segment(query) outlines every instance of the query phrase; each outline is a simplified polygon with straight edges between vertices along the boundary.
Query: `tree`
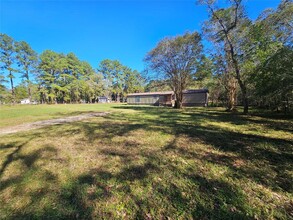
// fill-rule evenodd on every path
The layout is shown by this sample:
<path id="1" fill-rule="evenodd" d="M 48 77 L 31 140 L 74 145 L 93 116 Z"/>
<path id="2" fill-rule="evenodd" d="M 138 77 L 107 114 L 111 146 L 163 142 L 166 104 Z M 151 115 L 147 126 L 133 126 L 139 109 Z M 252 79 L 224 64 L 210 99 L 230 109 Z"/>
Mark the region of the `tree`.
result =
<path id="1" fill-rule="evenodd" d="M 96 102 L 98 98 L 98 96 L 102 95 L 104 91 L 103 78 L 103 76 L 99 73 L 97 73 L 93 72 L 93 73 L 87 76 L 85 80 L 86 85 L 85 89 L 86 99 L 88 103 Z"/>
<path id="2" fill-rule="evenodd" d="M 61 54 L 48 50 L 45 50 L 40 56 L 40 63 L 39 65 L 40 73 L 38 78 L 40 83 L 39 89 L 41 98 L 42 100 L 47 99 L 51 104 L 54 100 L 55 103 L 89 102 L 90 103 L 96 100 L 98 95 L 101 93 L 102 86 L 101 85 L 100 75 L 96 73 L 89 63 L 80 60 L 76 57 L 74 53 L 70 53 L 66 55 L 61 53 Z M 99 86 L 101 88 L 96 88 Z"/>
<path id="3" fill-rule="evenodd" d="M 56 89 L 55 85 L 57 78 L 57 74 L 59 73 L 58 69 L 60 69 L 58 66 L 58 60 L 60 59 L 60 55 L 53 51 L 49 50 L 45 50 L 40 56 L 40 61 L 38 69 L 39 68 L 41 72 L 39 76 L 39 78 L 41 83 L 41 87 L 45 87 L 47 91 L 46 93 L 47 93 L 49 103 L 53 102 L 57 103 L 56 94 Z"/>
<path id="4" fill-rule="evenodd" d="M 17 62 L 19 67 L 22 67 L 23 72 L 22 78 L 26 79 L 26 82 L 28 90 L 29 99 L 31 100 L 32 96 L 31 91 L 31 83 L 29 73 L 34 71 L 34 70 L 37 66 L 38 56 L 37 58 L 37 53 L 31 48 L 29 44 L 23 41 L 19 42 L 16 42 L 15 44 L 16 56 Z"/>
<path id="5" fill-rule="evenodd" d="M 13 66 L 15 59 L 15 48 L 14 41 L 12 38 L 5 34 L 0 34 L 0 49 L 1 55 L 0 60 L 2 64 L 0 68 L 8 71 L 8 77 L 10 80 L 11 89 L 12 99 L 13 103 L 15 97 L 13 80 L 14 76 L 13 73 L 16 72 L 15 68 L 13 68 Z"/>
<path id="6" fill-rule="evenodd" d="M 72 53 L 70 53 L 66 55 L 67 65 L 68 63 L 67 69 L 68 73 L 74 77 L 74 78 L 79 79 L 79 78 L 83 73 L 83 69 L 81 61 L 78 58 L 75 54 L 71 52 Z"/>
<path id="7" fill-rule="evenodd" d="M 126 68 L 125 71 L 125 84 L 124 91 L 125 93 L 129 93 L 140 92 L 144 90 L 143 87 L 144 80 L 139 72 L 136 70 L 133 71 L 132 69 L 128 68 Z"/>
<path id="8" fill-rule="evenodd" d="M 118 60 L 111 60 L 107 59 L 100 62 L 98 70 L 104 77 L 105 81 L 105 85 L 108 95 L 111 93 L 114 100 L 119 102 L 122 97 L 122 100 L 125 96 L 125 93 L 133 92 L 137 90 L 141 90 L 142 88 L 142 78 L 139 72 L 121 64 Z"/>
<path id="9" fill-rule="evenodd" d="M 288 46 L 292 46 L 293 40 L 293 18 L 292 20 L 293 12 L 293 0 L 281 0 L 276 10 L 265 10 L 259 18 L 258 21 L 262 21 L 262 24 L 267 32 L 266 33 L 270 35 L 274 35 L 274 39 L 279 42 L 280 42 L 284 45 Z"/>
<path id="10" fill-rule="evenodd" d="M 19 102 L 23 99 L 27 98 L 28 96 L 28 92 L 27 87 L 25 82 L 23 80 L 23 82 L 16 86 L 15 89 L 15 98 L 17 102 Z"/>
<path id="11" fill-rule="evenodd" d="M 1 74 L 0 75 L 0 104 L 11 101 L 11 99 L 10 101 L 11 95 L 7 89 L 4 84 L 8 81 L 4 79 L 6 78 Z"/>
<path id="12" fill-rule="evenodd" d="M 273 109 L 277 109 L 282 103 L 287 102 L 287 107 L 293 94 L 289 92 L 293 88 L 289 86 L 293 80 L 290 76 L 292 72 L 292 65 L 289 64 L 292 62 L 293 32 L 293 1 L 283 0 L 279 5 L 276 10 L 265 10 L 247 29 L 243 39 L 240 45 L 243 54 L 242 59 L 242 70 L 246 73 L 250 88 L 250 93 L 254 103 L 261 107 L 270 107 Z"/>
<path id="13" fill-rule="evenodd" d="M 247 92 L 247 86 L 243 76 L 243 72 L 240 63 L 241 51 L 239 47 L 239 43 L 243 37 L 243 29 L 249 25 L 249 22 L 244 13 L 244 8 L 242 4 L 242 0 L 229 0 L 231 6 L 225 9 L 221 8 L 218 10 L 214 0 L 199 0 L 198 3 L 202 4 L 207 5 L 209 12 L 209 20 L 204 23 L 204 32 L 209 39 L 210 40 L 219 46 L 224 50 L 226 54 L 225 58 L 227 61 L 229 69 L 233 68 L 234 75 L 239 85 L 242 94 L 242 98 L 244 109 L 244 113 L 247 114 L 249 106 Z"/>
<path id="14" fill-rule="evenodd" d="M 278 106 L 285 106 L 285 110 L 287 111 L 290 105 L 293 100 L 293 76 L 292 72 L 293 68 L 293 47 L 286 46 L 282 48 L 272 56 L 262 63 L 257 67 L 255 73 L 252 78 L 255 83 L 255 96 L 260 97 L 268 104 L 278 110 Z"/>
<path id="15" fill-rule="evenodd" d="M 82 85 L 83 91 L 82 91 L 84 98 L 85 101 L 90 103 L 95 102 L 97 101 L 98 97 L 98 96 L 102 94 L 104 88 L 103 83 L 103 78 L 102 74 L 98 73 L 96 73 L 89 63 L 88 63 L 84 61 L 82 63 L 81 61 L 82 77 L 83 82 Z"/>
<path id="16" fill-rule="evenodd" d="M 200 35 L 196 32 L 192 33 L 185 33 L 184 35 L 175 37 L 168 37 L 161 40 L 155 48 L 148 53 L 145 59 L 150 69 L 155 72 L 164 77 L 168 82 L 170 86 L 174 92 L 176 96 L 176 100 L 175 105 L 176 108 L 182 108 L 183 90 L 185 90 L 191 81 L 192 77 L 196 71 L 199 58 L 201 57 L 202 48 L 201 39 Z"/>
<path id="17" fill-rule="evenodd" d="M 145 86 L 145 91 L 147 92 L 151 92 L 166 91 L 170 90 L 170 87 L 167 81 L 168 80 L 161 80 L 151 79 L 153 80 L 149 80 L 149 81 Z"/>
<path id="18" fill-rule="evenodd" d="M 211 101 L 211 105 L 223 105 L 224 102 L 227 109 L 231 109 L 235 102 L 236 98 L 236 83 L 234 78 L 229 70 L 225 61 L 221 56 L 226 54 L 221 54 L 219 50 L 216 54 L 210 54 L 210 56 L 203 55 L 200 60 L 197 70 L 193 77 L 193 87 L 202 88 L 208 88 L 209 92 L 209 100 Z"/>
<path id="19" fill-rule="evenodd" d="M 215 71 L 218 76 L 219 83 L 224 89 L 224 93 L 222 93 L 223 102 L 224 102 L 227 109 L 227 111 L 236 111 L 235 107 L 237 94 L 237 81 L 234 74 L 232 62 L 229 61 L 231 61 L 228 54 L 226 52 L 222 53 L 218 51 L 215 55 L 214 53 L 215 66 L 216 70 Z"/>

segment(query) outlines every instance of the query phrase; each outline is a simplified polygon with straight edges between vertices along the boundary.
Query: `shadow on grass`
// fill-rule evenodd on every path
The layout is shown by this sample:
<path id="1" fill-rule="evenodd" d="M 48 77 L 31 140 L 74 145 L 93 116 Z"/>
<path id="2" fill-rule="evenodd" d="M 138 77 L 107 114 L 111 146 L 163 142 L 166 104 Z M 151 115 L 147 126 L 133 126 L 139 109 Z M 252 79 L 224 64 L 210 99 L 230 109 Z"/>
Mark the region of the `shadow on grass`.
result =
<path id="1" fill-rule="evenodd" d="M 0 211 L 1 214 L 5 213 L 6 215 L 5 219 L 89 219 L 91 215 L 91 208 L 85 203 L 82 185 L 88 181 L 81 179 L 80 177 L 80 181 L 69 181 L 64 184 L 61 183 L 54 170 L 51 171 L 43 167 L 39 162 L 46 163 L 50 161 L 59 162 L 60 159 L 57 158 L 57 149 L 53 146 L 42 144 L 37 149 L 27 153 L 25 148 L 29 146 L 30 142 L 35 138 L 41 137 L 47 135 L 40 132 L 36 132 L 29 135 L 24 135 L 24 137 L 31 136 L 28 141 L 24 142 L 20 141 L 15 141 L 9 144 L 0 145 L 0 149 L 12 149 L 13 151 L 7 155 L 1 166 L 0 189 L 1 201 L 3 198 L 3 193 L 8 189 L 15 198 L 19 198 L 19 203 L 23 200 L 28 201 L 22 209 L 17 209 L 13 208 L 15 203 L 14 198 L 9 198 L 13 201 L 7 201 L 3 200 L 2 207 Z M 12 165 L 18 162 L 21 162 L 22 166 L 20 174 L 4 176 L 5 171 Z M 63 160 L 62 163 L 68 164 L 68 161 Z M 41 130 L 46 132 L 46 129 Z"/>
<path id="2" fill-rule="evenodd" d="M 42 158 L 42 154 L 46 153 L 50 153 L 54 154 L 56 153 L 56 149 L 50 146 L 43 146 L 43 148 L 34 151 L 29 154 L 22 154 L 21 151 L 29 142 L 29 141 L 24 142 L 26 143 L 16 143 L 12 146 L 16 148 L 12 153 L 11 153 L 6 156 L 6 160 L 2 163 L 0 175 L 0 191 L 4 190 L 5 189 L 11 185 L 19 183 L 25 179 L 23 178 L 27 178 L 26 174 L 30 171 L 33 170 L 37 170 L 39 166 L 35 165 L 36 161 Z M 16 161 L 21 161 L 24 167 L 21 169 L 29 171 L 27 172 L 23 175 L 14 176 L 10 178 L 4 180 L 3 181 L 1 177 L 3 176 L 5 171 L 8 166 L 14 162 L 18 162 Z M 45 178 L 49 180 L 50 180 L 50 176 L 53 177 L 52 173 L 46 171 L 45 174 Z"/>
<path id="3" fill-rule="evenodd" d="M 28 141 L 24 143 L 18 143 L 12 142 L 14 143 L 5 144 L 0 146 L 0 149 L 6 149 L 15 148 L 12 152 L 7 155 L 6 158 L 2 164 L 0 170 L 0 179 L 2 175 L 8 165 L 12 162 L 13 162 L 14 158 L 14 156 L 18 154 L 18 153 L 25 144 L 29 142 Z"/>
<path id="4" fill-rule="evenodd" d="M 233 165 L 234 161 L 226 158 L 216 158 L 215 155 L 210 155 L 209 161 L 216 164 L 221 162 L 236 171 L 240 176 L 244 176 L 274 189 L 281 189 L 289 192 L 293 192 L 292 179 L 288 171 L 292 170 L 292 166 L 293 156 L 292 151 L 293 141 L 279 138 L 273 138 L 252 134 L 245 134 L 210 126 L 202 126 L 201 123 L 206 120 L 214 120 L 218 122 L 230 122 L 238 125 L 241 124 L 252 123 L 239 114 L 233 114 L 210 110 L 185 109 L 181 110 L 165 109 L 152 107 L 124 106 L 123 107 L 115 106 L 115 108 L 129 109 L 133 109 L 143 113 L 142 116 L 149 115 L 154 116 L 147 119 L 144 117 L 140 118 L 136 116 L 136 126 L 144 128 L 145 130 L 152 129 L 152 125 L 157 125 L 155 129 L 178 136 L 183 135 L 190 137 L 194 142 L 201 141 L 218 149 L 224 152 L 232 152 L 237 154 L 238 158 L 254 164 L 248 168 L 238 168 Z M 272 168 L 273 172 L 271 176 L 262 172 L 263 163 Z M 190 155 L 196 158 L 196 152 L 189 152 L 185 149 L 181 148 L 180 155 Z M 132 117 L 127 115 L 121 116 L 111 115 L 108 117 L 123 120 L 123 117 Z M 274 121 L 266 121 L 269 126 L 274 127 Z M 109 131 L 108 133 L 115 133 L 115 131 Z M 126 134 L 124 128 L 124 134 Z"/>
<path id="5" fill-rule="evenodd" d="M 88 195 L 89 198 L 105 205 L 104 209 L 99 210 L 95 213 L 95 217 L 111 219 L 116 219 L 116 210 L 109 210 L 107 213 L 107 206 L 108 202 L 113 201 L 119 196 L 131 213 L 124 213 L 132 219 L 160 219 L 170 215 L 173 218 L 179 218 L 185 216 L 187 212 L 190 218 L 211 219 L 251 219 L 244 213 L 247 211 L 245 195 L 238 189 L 227 182 L 223 181 L 209 180 L 202 176 L 191 174 L 185 174 L 184 178 L 187 178 L 192 185 L 198 189 L 185 195 L 182 188 L 175 184 L 173 180 L 161 180 L 163 182 L 153 181 L 153 173 L 163 174 L 161 168 L 151 162 L 154 158 L 154 154 L 152 158 L 143 165 L 138 165 L 123 169 L 119 172 L 115 174 L 104 170 L 93 170 L 86 174 L 82 174 L 78 179 L 79 184 L 90 186 L 94 188 L 93 192 Z M 152 187 L 151 191 L 147 194 L 139 196 L 134 192 L 131 186 L 135 181 L 139 181 L 144 187 Z M 196 201 L 192 196 L 197 196 Z M 159 158 L 154 159 L 159 161 Z"/>
<path id="6" fill-rule="evenodd" d="M 249 206 L 248 198 L 239 186 L 223 178 L 213 179 L 199 172 L 196 167 L 181 169 L 169 154 L 176 155 L 176 158 L 195 159 L 208 162 L 215 165 L 228 167 L 232 172 L 231 178 L 250 180 L 258 183 L 277 191 L 292 192 L 291 177 L 288 171 L 292 170 L 292 141 L 261 136 L 256 134 L 245 134 L 210 126 L 201 125 L 206 120 L 211 120 L 238 125 L 248 125 L 247 119 L 241 115 L 202 109 L 194 109 L 178 110 L 164 108 L 148 107 L 114 106 L 117 109 L 132 109 L 137 111 L 133 114 L 113 113 L 105 117 L 102 122 L 74 122 L 71 127 L 64 126 L 61 132 L 58 125 L 44 128 L 31 134 L 33 138 L 44 137 L 48 134 L 58 140 L 58 137 L 69 138 L 75 134 L 82 134 L 79 144 L 83 142 L 99 149 L 93 152 L 104 156 L 104 165 L 89 170 L 62 183 L 54 171 L 44 171 L 36 162 L 40 159 L 59 161 L 54 154 L 57 150 L 56 146 L 47 146 L 41 144 L 41 148 L 25 156 L 20 153 L 28 142 L 11 142 L 0 147 L 4 150 L 15 148 L 13 152 L 8 155 L 2 165 L 1 172 L 2 174 L 13 161 L 21 160 L 29 170 L 22 175 L 1 181 L 0 193 L 10 186 L 19 186 L 27 184 L 25 180 L 33 178 L 33 172 L 42 172 L 41 178 L 49 185 L 44 185 L 41 190 L 34 190 L 28 194 L 37 200 L 30 203 L 21 211 L 8 210 L 12 219 L 117 219 L 121 218 L 140 219 L 164 218 L 227 219 L 249 219 L 254 218 L 254 208 Z M 139 137 L 133 141 L 127 138 L 139 130 L 164 133 L 175 137 L 170 142 L 166 142 L 162 148 L 145 149 L 141 148 Z M 179 142 L 178 138 L 183 136 L 193 143 L 202 142 L 223 154 L 208 153 L 203 156 L 193 149 L 189 149 Z M 41 208 L 37 208 L 43 199 L 54 197 L 54 201 Z M 113 144 L 115 139 L 123 137 L 123 146 Z M 112 162 L 119 158 L 119 169 L 112 168 Z M 72 165 L 70 161 L 62 161 L 62 168 Z M 44 159 L 41 155 L 45 152 L 53 152 Z M 274 122 L 267 121 L 268 125 L 274 127 Z M 236 163 L 243 160 L 243 164 Z M 20 195 L 22 190 L 15 194 Z M 74 153 L 78 152 L 76 147 Z"/>

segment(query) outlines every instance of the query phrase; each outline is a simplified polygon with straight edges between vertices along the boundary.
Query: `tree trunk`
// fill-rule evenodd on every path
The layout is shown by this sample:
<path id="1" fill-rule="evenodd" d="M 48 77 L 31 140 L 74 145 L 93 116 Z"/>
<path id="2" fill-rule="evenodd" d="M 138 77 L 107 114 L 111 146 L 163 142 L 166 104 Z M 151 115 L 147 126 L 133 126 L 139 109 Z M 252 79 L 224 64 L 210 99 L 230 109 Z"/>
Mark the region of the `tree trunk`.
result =
<path id="1" fill-rule="evenodd" d="M 65 104 L 65 93 L 66 92 L 62 91 L 62 103 Z"/>
<path id="2" fill-rule="evenodd" d="M 29 77 L 29 73 L 30 72 L 26 71 L 26 75 L 28 86 L 28 90 L 29 100 L 31 101 L 32 96 L 31 95 L 31 91 Z"/>
<path id="3" fill-rule="evenodd" d="M 227 95 L 228 100 L 227 105 L 227 111 L 235 111 L 236 109 L 235 110 L 236 98 L 236 83 L 237 83 L 234 77 L 230 77 L 232 78 L 228 78 L 227 87 L 227 91 L 228 95 Z"/>
<path id="4" fill-rule="evenodd" d="M 231 91 L 231 89 L 228 95 L 227 112 L 228 111 L 234 111 L 235 107 L 235 95 L 234 91 Z"/>
<path id="5" fill-rule="evenodd" d="M 180 93 L 175 93 L 176 95 L 175 105 L 174 108 L 181 109 L 182 107 L 182 97 L 183 99 L 182 95 L 183 97 L 182 93 L 182 91 L 180 95 Z"/>
<path id="6" fill-rule="evenodd" d="M 242 80 L 241 79 L 240 75 L 240 71 L 239 67 L 238 62 L 235 57 L 234 48 L 228 37 L 227 37 L 230 48 L 230 53 L 233 64 L 235 70 L 236 76 L 236 78 L 240 87 L 241 93 L 242 93 L 243 103 L 244 108 L 243 113 L 246 114 L 248 113 L 249 104 L 248 103 L 247 92 L 246 87 Z"/>
<path id="7" fill-rule="evenodd" d="M 56 104 L 58 104 L 57 99 L 57 92 L 54 98 L 55 105 Z"/>
<path id="8" fill-rule="evenodd" d="M 247 94 L 243 95 L 243 101 L 244 109 L 243 113 L 246 114 L 248 114 L 249 108 L 248 97 L 247 99 L 246 95 Z"/>
<path id="9" fill-rule="evenodd" d="M 176 99 L 174 108 L 181 109 L 182 107 L 182 101 L 177 100 Z"/>
<path id="10" fill-rule="evenodd" d="M 230 38 L 230 34 L 233 29 L 236 28 L 236 27 L 238 23 L 238 13 L 237 13 L 239 6 L 240 8 L 240 3 L 238 4 L 237 2 L 236 6 L 235 13 L 234 23 L 227 27 L 223 22 L 221 18 L 216 14 L 209 4 L 208 5 L 211 11 L 213 16 L 218 20 L 218 22 L 222 28 L 222 30 L 224 33 L 226 41 L 227 42 L 224 42 L 229 44 L 227 45 L 229 48 L 227 51 L 230 55 L 234 68 L 235 72 L 235 78 L 237 79 L 238 83 L 239 84 L 243 99 L 244 110 L 243 113 L 246 114 L 248 113 L 248 100 L 247 96 L 246 87 L 242 80 L 241 81 L 240 69 L 236 56 L 235 49 L 234 51 L 234 46 Z"/>
<path id="11" fill-rule="evenodd" d="M 247 114 L 249 109 L 249 105 L 247 96 L 247 92 L 246 87 L 240 78 L 241 77 L 237 77 L 238 83 L 240 87 L 242 95 L 244 110 L 243 108 L 243 113 L 246 114 Z"/>
<path id="12" fill-rule="evenodd" d="M 12 75 L 11 71 L 10 69 L 9 74 L 10 81 L 11 87 L 12 101 L 14 104 L 15 102 L 15 96 L 14 87 Z"/>
<path id="13" fill-rule="evenodd" d="M 14 98 L 14 89 L 13 80 L 14 79 L 10 78 L 11 88 L 11 93 Z"/>

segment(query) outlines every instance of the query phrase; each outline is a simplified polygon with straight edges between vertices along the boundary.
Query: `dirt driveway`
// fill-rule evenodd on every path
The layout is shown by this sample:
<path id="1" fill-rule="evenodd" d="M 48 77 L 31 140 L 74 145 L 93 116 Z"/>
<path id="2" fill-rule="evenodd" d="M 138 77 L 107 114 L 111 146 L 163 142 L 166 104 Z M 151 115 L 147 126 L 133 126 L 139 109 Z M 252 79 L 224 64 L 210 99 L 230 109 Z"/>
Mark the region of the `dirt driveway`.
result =
<path id="1" fill-rule="evenodd" d="M 23 131 L 29 131 L 27 130 L 38 129 L 47 126 L 55 125 L 59 124 L 63 124 L 72 122 L 79 121 L 90 118 L 94 117 L 105 116 L 110 113 L 106 112 L 97 112 L 95 113 L 87 113 L 79 115 L 66 117 L 62 118 L 46 120 L 23 124 L 15 126 L 3 128 L 0 128 L 0 135 L 11 134 Z"/>

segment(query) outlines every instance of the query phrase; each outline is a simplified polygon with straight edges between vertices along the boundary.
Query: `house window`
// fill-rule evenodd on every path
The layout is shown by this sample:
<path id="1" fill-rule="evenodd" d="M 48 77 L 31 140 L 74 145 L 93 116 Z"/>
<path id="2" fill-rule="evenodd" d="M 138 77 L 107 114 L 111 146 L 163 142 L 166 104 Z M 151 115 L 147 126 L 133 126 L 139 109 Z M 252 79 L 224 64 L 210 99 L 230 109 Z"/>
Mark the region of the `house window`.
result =
<path id="1" fill-rule="evenodd" d="M 140 102 L 140 96 L 136 96 L 135 98 L 135 102 L 138 103 Z"/>

